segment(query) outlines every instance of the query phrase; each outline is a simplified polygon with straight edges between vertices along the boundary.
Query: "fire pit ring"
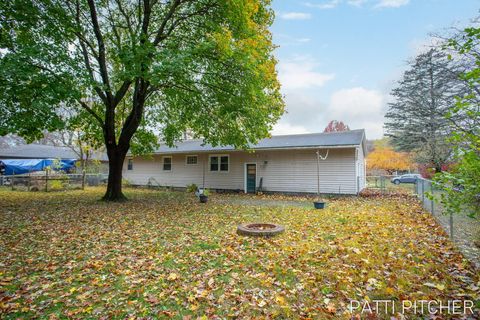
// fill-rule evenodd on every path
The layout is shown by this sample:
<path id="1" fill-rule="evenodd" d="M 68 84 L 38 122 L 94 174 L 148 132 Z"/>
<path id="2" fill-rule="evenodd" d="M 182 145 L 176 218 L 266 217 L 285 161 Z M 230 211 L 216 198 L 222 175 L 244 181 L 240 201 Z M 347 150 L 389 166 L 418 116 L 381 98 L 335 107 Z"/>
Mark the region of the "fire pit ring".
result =
<path id="1" fill-rule="evenodd" d="M 285 228 L 280 225 L 272 223 L 246 223 L 238 225 L 237 230 L 237 234 L 242 235 L 268 237 L 274 236 L 283 232 L 284 232 Z"/>

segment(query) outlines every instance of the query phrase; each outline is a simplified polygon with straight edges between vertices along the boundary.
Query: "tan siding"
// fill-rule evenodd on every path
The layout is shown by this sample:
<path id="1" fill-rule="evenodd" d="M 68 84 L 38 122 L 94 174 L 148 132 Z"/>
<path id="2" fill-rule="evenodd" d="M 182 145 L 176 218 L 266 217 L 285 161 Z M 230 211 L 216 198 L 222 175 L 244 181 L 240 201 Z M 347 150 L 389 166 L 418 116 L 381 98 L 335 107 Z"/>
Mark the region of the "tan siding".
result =
<path id="1" fill-rule="evenodd" d="M 266 155 L 269 159 L 267 165 L 261 165 L 260 176 L 263 177 L 263 185 L 266 190 L 271 191 L 294 192 L 302 192 L 317 193 L 317 166 L 315 150 L 293 151 L 290 152 L 278 151 L 271 152 Z M 354 149 L 330 149 L 329 154 L 326 160 L 320 160 L 320 193 L 355 193 Z M 321 150 L 321 155 L 325 155 L 327 150 Z"/>
<path id="2" fill-rule="evenodd" d="M 263 177 L 263 188 L 267 191 L 292 192 L 308 192 L 313 193 L 317 192 L 317 171 L 315 150 L 284 150 L 282 151 L 262 151 L 254 153 L 238 152 L 221 153 L 230 155 L 230 163 L 229 172 L 210 172 L 208 166 L 208 154 L 198 154 L 198 165 L 186 165 L 185 160 L 186 154 L 172 154 L 172 172 L 166 172 L 162 170 L 162 156 L 158 155 L 148 158 L 135 158 L 133 164 L 133 170 L 126 170 L 127 166 L 125 161 L 123 173 L 125 179 L 134 184 L 145 185 L 152 178 L 156 180 L 152 183 L 164 186 L 184 187 L 192 183 L 202 186 L 202 166 L 205 166 L 205 187 L 216 189 L 244 189 L 244 167 L 247 162 L 257 163 L 257 187 Z M 330 149 L 328 158 L 320 163 L 320 193 L 341 193 L 356 194 L 355 148 L 348 149 Z M 323 155 L 327 150 L 321 150 Z"/>

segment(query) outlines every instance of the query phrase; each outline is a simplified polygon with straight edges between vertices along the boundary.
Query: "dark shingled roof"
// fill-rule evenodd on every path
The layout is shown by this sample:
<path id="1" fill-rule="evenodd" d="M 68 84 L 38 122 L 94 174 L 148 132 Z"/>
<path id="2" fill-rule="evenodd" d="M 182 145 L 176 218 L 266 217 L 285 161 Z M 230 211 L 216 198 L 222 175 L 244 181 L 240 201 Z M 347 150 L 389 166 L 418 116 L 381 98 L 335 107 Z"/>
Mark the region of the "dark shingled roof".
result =
<path id="1" fill-rule="evenodd" d="M 74 151 L 67 147 L 60 147 L 48 145 L 36 144 L 28 144 L 26 145 L 21 145 L 8 148 L 0 149 L 0 158 L 7 159 L 5 158 L 14 159 L 78 159 L 78 155 Z M 107 159 L 106 155 L 101 153 L 95 153 L 92 159 L 97 159 L 102 161 L 106 161 Z"/>
<path id="2" fill-rule="evenodd" d="M 365 136 L 365 132 L 362 128 L 358 130 L 354 130 L 341 132 L 286 135 L 273 136 L 259 141 L 256 145 L 252 145 L 251 149 L 257 150 L 268 149 L 287 149 L 304 148 L 327 147 L 343 147 L 363 145 Z M 156 151 L 156 153 L 183 153 L 209 151 L 232 151 L 236 149 L 231 146 L 220 146 L 214 147 L 208 144 L 203 145 L 203 140 L 188 140 L 177 143 L 176 147 L 171 148 L 165 145 L 161 145 Z"/>

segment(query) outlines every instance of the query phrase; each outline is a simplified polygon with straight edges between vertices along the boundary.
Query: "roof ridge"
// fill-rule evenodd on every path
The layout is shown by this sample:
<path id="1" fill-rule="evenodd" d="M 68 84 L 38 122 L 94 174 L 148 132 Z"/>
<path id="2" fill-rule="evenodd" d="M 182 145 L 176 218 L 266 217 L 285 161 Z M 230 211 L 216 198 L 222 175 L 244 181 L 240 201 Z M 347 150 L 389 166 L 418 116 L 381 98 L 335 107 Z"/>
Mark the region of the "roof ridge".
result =
<path id="1" fill-rule="evenodd" d="M 324 135 L 333 134 L 343 134 L 347 133 L 354 132 L 364 131 L 364 129 L 354 129 L 350 130 L 343 131 L 327 132 L 322 132 L 308 133 L 292 134 L 274 135 L 270 136 L 273 138 L 274 137 L 295 136 L 299 136 L 314 135 L 320 135 L 326 134 Z"/>
<path id="2" fill-rule="evenodd" d="M 39 146 L 44 147 L 61 148 L 70 148 L 67 146 L 58 146 L 46 144 L 32 143 L 28 144 L 23 144 L 11 146 L 9 146 L 5 148 L 0 148 L 1 149 L 10 149 L 22 147 Z"/>
<path id="3" fill-rule="evenodd" d="M 327 132 L 320 132 L 308 133 L 290 134 L 272 135 L 268 137 L 262 139 L 268 139 L 276 137 L 294 136 L 298 136 L 319 135 L 323 135 L 323 134 L 327 135 L 332 134 L 344 134 L 353 132 L 357 132 L 366 131 L 363 129 L 354 129 L 350 130 L 343 131 Z M 184 143 L 185 142 L 199 142 L 197 141 L 203 142 L 204 140 L 200 138 L 195 138 L 197 139 L 189 139 L 179 140 L 178 142 Z M 161 144 L 165 141 L 160 141 Z"/>

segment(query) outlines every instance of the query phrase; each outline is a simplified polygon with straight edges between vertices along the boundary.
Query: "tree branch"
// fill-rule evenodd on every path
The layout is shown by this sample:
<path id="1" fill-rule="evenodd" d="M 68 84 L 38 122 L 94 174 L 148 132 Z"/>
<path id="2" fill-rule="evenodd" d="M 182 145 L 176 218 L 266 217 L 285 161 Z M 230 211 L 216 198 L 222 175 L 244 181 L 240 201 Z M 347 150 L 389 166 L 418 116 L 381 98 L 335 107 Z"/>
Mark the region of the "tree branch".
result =
<path id="1" fill-rule="evenodd" d="M 114 100 L 113 102 L 115 106 L 115 108 L 118 104 L 123 98 L 129 89 L 132 82 L 131 80 L 125 80 L 122 85 L 116 93 L 113 100 Z"/>
<path id="2" fill-rule="evenodd" d="M 119 0 L 115 0 L 116 3 L 119 10 L 121 14 L 124 18 L 127 24 L 127 29 L 129 33 L 130 37 L 133 43 L 134 37 L 134 31 L 132 25 L 132 23 L 130 17 L 126 12 L 122 5 L 122 2 Z"/>
<path id="3" fill-rule="evenodd" d="M 112 98 L 111 91 L 108 74 L 106 62 L 106 52 L 105 45 L 99 24 L 96 10 L 94 0 L 87 0 L 90 10 L 90 14 L 94 33 L 96 37 L 99 50 L 98 56 L 98 60 L 100 69 L 100 74 L 102 78 L 103 83 L 107 89 L 106 91 L 107 99 L 110 103 L 113 99 Z M 109 107 L 107 105 L 107 110 Z"/>
<path id="4" fill-rule="evenodd" d="M 157 46 L 159 42 L 163 39 L 166 26 L 168 22 L 173 16 L 175 12 L 181 3 L 181 0 L 174 0 L 169 10 L 163 20 L 157 32 L 156 31 L 156 36 L 153 43 L 154 46 Z"/>
<path id="5" fill-rule="evenodd" d="M 135 82 L 135 87 L 133 95 L 133 106 L 126 120 L 125 121 L 121 131 L 118 144 L 123 148 L 128 148 L 131 138 L 136 131 L 139 126 L 141 122 L 144 108 L 145 104 L 146 95 L 148 88 L 149 84 L 142 79 L 138 78 Z"/>
<path id="6" fill-rule="evenodd" d="M 105 124 L 104 123 L 100 116 L 89 107 L 85 102 L 81 101 L 79 101 L 80 105 L 89 113 L 100 123 L 101 127 L 104 127 Z"/>
<path id="7" fill-rule="evenodd" d="M 144 15 L 142 23 L 141 35 L 140 40 L 141 43 L 145 43 L 147 39 L 148 35 L 148 29 L 150 22 L 150 18 L 152 6 L 151 8 L 149 0 L 144 0 L 143 3 L 143 7 Z"/>
<path id="8" fill-rule="evenodd" d="M 79 42 L 81 49 L 82 54 L 84 58 L 84 62 L 87 70 L 93 83 L 95 83 L 96 82 L 94 73 L 90 63 L 90 59 L 89 58 L 87 49 L 84 43 L 81 39 L 82 35 L 78 32 L 77 37 L 79 38 Z M 107 104 L 106 96 L 104 92 L 96 85 L 94 85 L 94 89 L 105 104 Z M 80 5 L 78 0 L 76 2 L 76 21 L 79 28 L 80 28 Z M 87 43 L 88 45 L 88 40 Z"/>

